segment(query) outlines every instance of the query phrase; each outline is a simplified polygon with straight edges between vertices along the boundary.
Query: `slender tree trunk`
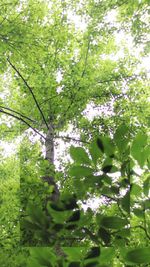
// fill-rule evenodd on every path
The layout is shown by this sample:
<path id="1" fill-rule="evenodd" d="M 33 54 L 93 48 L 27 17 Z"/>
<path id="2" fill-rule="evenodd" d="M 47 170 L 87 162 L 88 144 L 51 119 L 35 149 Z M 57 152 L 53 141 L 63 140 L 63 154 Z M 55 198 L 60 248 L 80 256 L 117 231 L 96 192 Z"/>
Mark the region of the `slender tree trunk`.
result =
<path id="1" fill-rule="evenodd" d="M 49 125 L 49 130 L 48 130 L 45 143 L 46 153 L 45 159 L 49 161 L 50 164 L 53 168 L 54 164 L 54 153 L 55 149 L 54 144 L 54 128 L 53 121 L 50 121 L 48 127 Z M 53 176 L 51 175 L 49 176 L 47 176 L 43 177 L 43 180 L 47 182 L 48 182 L 49 185 L 53 185 L 54 187 L 54 189 L 51 195 L 47 200 L 47 201 L 50 200 L 56 202 L 58 201 L 60 193 L 57 185 L 55 181 Z M 60 243 L 56 241 L 54 248 L 55 251 L 59 258 L 60 257 L 65 257 L 65 255 L 62 249 L 61 248 Z"/>
<path id="2" fill-rule="evenodd" d="M 51 165 L 53 171 L 54 164 L 54 130 L 53 121 L 50 121 L 48 127 L 49 125 L 49 129 L 46 136 L 45 146 L 46 150 L 46 154 L 45 159 L 48 160 L 50 165 Z M 57 185 L 55 181 L 53 172 L 52 170 L 52 173 L 41 178 L 45 181 L 50 185 L 54 186 L 54 189 L 51 195 L 47 200 L 50 200 L 56 202 L 59 198 L 59 190 Z"/>

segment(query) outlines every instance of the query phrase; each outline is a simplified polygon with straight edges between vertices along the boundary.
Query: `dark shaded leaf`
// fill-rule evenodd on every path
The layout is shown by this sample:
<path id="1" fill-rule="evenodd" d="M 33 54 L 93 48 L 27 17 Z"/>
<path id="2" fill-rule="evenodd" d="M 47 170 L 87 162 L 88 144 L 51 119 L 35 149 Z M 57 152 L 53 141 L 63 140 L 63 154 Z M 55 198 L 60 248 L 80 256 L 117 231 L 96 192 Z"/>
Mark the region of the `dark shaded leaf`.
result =
<path id="1" fill-rule="evenodd" d="M 70 224 L 72 225 L 68 225 L 64 228 L 68 230 L 73 230 L 78 226 L 75 224 Z"/>
<path id="2" fill-rule="evenodd" d="M 111 186 L 111 189 L 112 193 L 117 194 L 119 194 L 119 187 L 115 186 Z"/>
<path id="3" fill-rule="evenodd" d="M 111 138 L 108 136 L 102 136 L 101 139 L 101 141 L 103 145 L 105 154 L 109 157 L 112 157 L 110 156 L 114 155 L 115 149 L 115 147 L 113 143 Z"/>
<path id="4" fill-rule="evenodd" d="M 93 262 L 91 262 L 84 265 L 84 267 L 96 267 L 100 266 L 99 263 L 100 262 L 95 261 Z"/>
<path id="5" fill-rule="evenodd" d="M 110 235 L 109 231 L 104 228 L 100 227 L 99 232 L 98 230 L 98 234 L 102 240 L 103 240 L 106 245 L 108 245 L 109 244 L 111 239 L 111 235 Z"/>
<path id="6" fill-rule="evenodd" d="M 76 210 L 78 211 L 74 211 L 73 215 L 66 221 L 68 222 L 72 222 L 80 220 L 80 210 Z"/>
<path id="7" fill-rule="evenodd" d="M 53 228 L 55 231 L 59 231 L 63 228 L 63 224 L 55 224 Z"/>
<path id="8" fill-rule="evenodd" d="M 65 209 L 64 205 L 60 205 L 53 202 L 51 203 L 50 204 L 51 208 L 56 211 L 64 211 Z"/>
<path id="9" fill-rule="evenodd" d="M 104 167 L 103 166 L 102 170 L 105 174 L 106 173 L 110 172 L 113 166 L 112 165 L 108 165 Z"/>
<path id="10" fill-rule="evenodd" d="M 75 208 L 78 208 L 78 206 L 75 199 L 73 201 L 73 198 L 70 202 L 65 204 L 65 208 L 68 210 L 71 210 Z"/>
<path id="11" fill-rule="evenodd" d="M 102 152 L 103 154 L 104 152 L 104 146 L 102 140 L 99 138 L 97 138 L 97 144 L 99 148 Z"/>
<path id="12" fill-rule="evenodd" d="M 91 249 L 87 254 L 85 258 L 85 259 L 94 258 L 100 256 L 100 248 L 98 247 L 95 247 L 91 248 Z"/>
<path id="13" fill-rule="evenodd" d="M 128 213 L 130 213 L 130 190 L 128 190 L 125 195 L 120 201 L 120 203 L 123 209 Z"/>
<path id="14" fill-rule="evenodd" d="M 72 262 L 67 266 L 70 267 L 80 267 L 80 262 Z"/>

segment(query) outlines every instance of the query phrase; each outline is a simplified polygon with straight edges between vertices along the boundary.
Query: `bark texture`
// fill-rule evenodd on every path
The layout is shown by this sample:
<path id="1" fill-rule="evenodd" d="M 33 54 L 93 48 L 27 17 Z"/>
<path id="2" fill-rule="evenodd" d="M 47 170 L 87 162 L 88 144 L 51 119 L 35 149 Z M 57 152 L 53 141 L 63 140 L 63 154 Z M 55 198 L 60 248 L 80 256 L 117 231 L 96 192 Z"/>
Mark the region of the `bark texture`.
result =
<path id="1" fill-rule="evenodd" d="M 46 139 L 45 143 L 46 153 L 45 159 L 48 160 L 51 166 L 54 166 L 54 128 L 53 123 L 54 122 L 50 121 L 48 127 L 49 125 L 49 128 L 47 132 Z M 52 185 L 54 189 L 51 195 L 47 200 L 50 200 L 56 202 L 59 198 L 59 190 L 54 178 L 51 174 L 42 177 L 43 181 L 47 182 L 50 186 Z"/>

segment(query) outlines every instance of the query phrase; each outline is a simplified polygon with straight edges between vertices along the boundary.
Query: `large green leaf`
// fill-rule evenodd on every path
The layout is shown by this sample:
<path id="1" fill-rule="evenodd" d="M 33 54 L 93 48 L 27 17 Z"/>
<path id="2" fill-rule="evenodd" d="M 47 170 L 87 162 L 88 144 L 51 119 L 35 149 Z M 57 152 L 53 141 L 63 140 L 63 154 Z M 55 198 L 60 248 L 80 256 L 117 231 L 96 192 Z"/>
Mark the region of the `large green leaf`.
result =
<path id="1" fill-rule="evenodd" d="M 40 266 L 53 266 L 53 264 L 54 264 L 56 260 L 56 255 L 50 250 L 52 249 L 47 247 L 43 248 L 45 247 L 39 247 L 41 248 L 34 247 L 36 248 L 31 248 L 30 250 L 30 254 L 32 258 L 36 260 Z"/>
<path id="2" fill-rule="evenodd" d="M 84 148 L 80 147 L 76 147 L 72 146 L 70 148 L 70 154 L 72 158 L 75 162 L 76 163 L 82 164 L 91 165 L 91 160 L 90 160 L 88 155 Z"/>
<path id="3" fill-rule="evenodd" d="M 143 167 L 144 164 L 146 160 L 148 155 L 149 155 L 149 149 L 145 148 L 145 147 L 147 144 L 147 138 L 148 138 L 146 134 L 141 132 L 139 132 L 136 136 L 131 146 L 131 154 L 138 162 L 141 167 Z"/>
<path id="4" fill-rule="evenodd" d="M 47 208 L 48 211 L 50 216 L 52 216 L 53 219 L 56 224 L 62 224 L 72 215 L 72 211 L 70 210 L 61 211 L 57 211 L 52 208 L 51 207 L 48 203 Z"/>
<path id="5" fill-rule="evenodd" d="M 115 255 L 115 249 L 111 247 L 102 247 L 101 249 L 100 264 L 104 264 L 105 265 L 106 263 L 106 266 L 111 266 L 110 261 L 112 264 L 113 260 L 113 259 Z"/>
<path id="6" fill-rule="evenodd" d="M 113 143 L 113 141 L 110 137 L 106 136 L 102 136 L 100 139 L 102 144 L 103 144 L 103 150 L 106 155 L 112 157 L 113 159 L 115 151 L 115 147 Z"/>
<path id="7" fill-rule="evenodd" d="M 96 166 L 98 159 L 100 159 L 103 154 L 101 150 L 99 148 L 97 144 L 97 138 L 95 138 L 91 143 L 89 149 L 93 162 Z"/>
<path id="8" fill-rule="evenodd" d="M 118 148 L 121 153 L 124 152 L 124 149 L 125 151 L 130 140 L 128 138 L 128 134 L 129 130 L 127 125 L 124 123 L 120 125 L 117 129 L 114 135 L 114 139 L 116 144 L 117 144 Z"/>
<path id="9" fill-rule="evenodd" d="M 146 264 L 150 263 L 150 247 L 145 247 L 147 248 L 140 248 L 132 249 L 129 251 L 127 253 L 125 257 L 125 260 L 138 264 Z"/>
<path id="10" fill-rule="evenodd" d="M 148 196 L 150 191 L 150 176 L 148 176 L 144 182 L 143 185 L 143 190 L 145 195 Z"/>
<path id="11" fill-rule="evenodd" d="M 105 216 L 107 217 L 103 217 L 101 221 L 101 225 L 106 228 L 115 229 L 120 229 L 127 225 L 127 220 L 125 219 L 119 218 L 121 217 L 113 216 Z"/>
<path id="12" fill-rule="evenodd" d="M 71 261 L 81 260 L 83 259 L 85 254 L 87 250 L 87 248 L 81 247 L 63 247 L 63 250 L 65 254 L 66 254 L 68 259 Z"/>
<path id="13" fill-rule="evenodd" d="M 124 197 L 120 199 L 120 203 L 123 209 L 128 213 L 130 213 L 130 190 L 128 190 L 124 196 L 122 196 Z"/>
<path id="14" fill-rule="evenodd" d="M 79 177 L 77 178 L 89 176 L 93 173 L 93 169 L 90 168 L 85 166 L 72 166 L 69 171 L 70 175 L 74 177 Z"/>
<path id="15" fill-rule="evenodd" d="M 140 196 L 142 192 L 142 188 L 137 184 L 133 183 L 132 185 L 131 183 L 131 196 L 137 197 L 141 197 Z"/>

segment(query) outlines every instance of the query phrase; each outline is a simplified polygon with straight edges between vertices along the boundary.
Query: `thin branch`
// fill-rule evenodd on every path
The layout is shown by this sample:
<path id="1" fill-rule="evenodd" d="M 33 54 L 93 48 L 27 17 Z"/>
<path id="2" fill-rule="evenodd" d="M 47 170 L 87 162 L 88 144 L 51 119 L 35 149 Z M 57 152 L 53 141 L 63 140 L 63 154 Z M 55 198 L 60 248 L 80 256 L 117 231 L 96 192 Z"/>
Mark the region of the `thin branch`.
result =
<path id="1" fill-rule="evenodd" d="M 78 142 L 89 144 L 89 142 L 78 139 L 72 137 L 66 136 L 57 136 L 57 135 L 53 138 L 66 139 Z M 66 142 L 67 142 L 67 141 L 66 140 Z"/>
<path id="2" fill-rule="evenodd" d="M 145 233 L 148 239 L 150 239 L 150 235 L 148 233 L 146 228 L 141 225 L 138 225 L 136 226 L 129 227 L 133 229 L 139 228 L 145 231 Z"/>
<path id="3" fill-rule="evenodd" d="M 87 65 L 88 56 L 90 45 L 90 36 L 88 39 L 88 43 L 85 57 L 84 66 L 83 70 L 81 74 L 81 79 L 76 83 L 74 83 L 74 87 L 79 86 L 72 99 L 71 100 L 71 101 L 69 105 L 66 110 L 62 116 L 62 118 L 66 117 L 66 116 L 68 112 L 72 106 L 72 103 L 73 105 L 75 99 L 82 87 L 80 86 L 80 82 L 82 79 L 84 77 Z"/>
<path id="4" fill-rule="evenodd" d="M 88 42 L 86 54 L 85 58 L 84 67 L 83 71 L 82 72 L 81 77 L 82 79 L 85 74 L 86 69 L 87 65 L 88 56 L 90 47 L 90 43 L 91 39 L 90 41 L 90 35 L 88 38 Z"/>
<path id="5" fill-rule="evenodd" d="M 92 233 L 88 228 L 84 227 L 82 229 L 84 230 L 87 235 L 88 233 L 88 235 L 91 239 L 91 240 L 97 244 L 97 245 L 101 244 L 103 247 L 103 245 L 99 239 L 98 240 L 97 236 Z"/>
<path id="6" fill-rule="evenodd" d="M 4 111 L 1 109 L 0 108 L 0 112 L 12 117 L 19 120 L 20 121 L 24 123 L 30 128 L 44 139 L 46 138 L 39 132 L 34 128 L 27 122 L 23 119 L 15 115 L 8 112 Z"/>
<path id="7" fill-rule="evenodd" d="M 28 84 L 27 82 L 22 75 L 17 69 L 11 62 L 8 57 L 7 60 L 8 62 L 11 66 L 16 72 L 22 80 L 26 86 L 29 90 L 34 100 L 39 111 L 40 112 L 43 119 L 47 128 L 48 130 L 49 128 L 49 127 L 47 123 L 44 115 L 41 109 L 35 96 L 32 89 Z"/>
<path id="8" fill-rule="evenodd" d="M 121 77 L 122 76 L 115 77 L 109 78 L 111 79 L 103 80 L 98 80 L 97 83 L 100 84 L 112 82 L 116 82 L 125 80 L 129 79 L 129 81 L 131 81 L 140 77 L 142 76 L 134 74 L 132 75 L 123 76 Z"/>
<path id="9" fill-rule="evenodd" d="M 119 200 L 113 197 L 109 196 L 105 194 L 100 194 L 106 198 L 110 199 L 111 201 L 115 201 L 117 205 L 119 210 L 123 217 L 125 217 L 127 220 L 127 216 L 126 215 L 121 208 L 119 202 Z"/>
<path id="10" fill-rule="evenodd" d="M 19 112 L 7 107 L 1 106 L 0 107 L 0 108 L 8 110 L 13 112 L 28 120 L 29 120 L 34 123 L 35 123 L 37 122 L 33 120 Z"/>
<path id="11" fill-rule="evenodd" d="M 117 202 L 117 199 L 113 197 L 109 196 L 105 194 L 102 194 L 100 195 L 111 200 Z"/>

